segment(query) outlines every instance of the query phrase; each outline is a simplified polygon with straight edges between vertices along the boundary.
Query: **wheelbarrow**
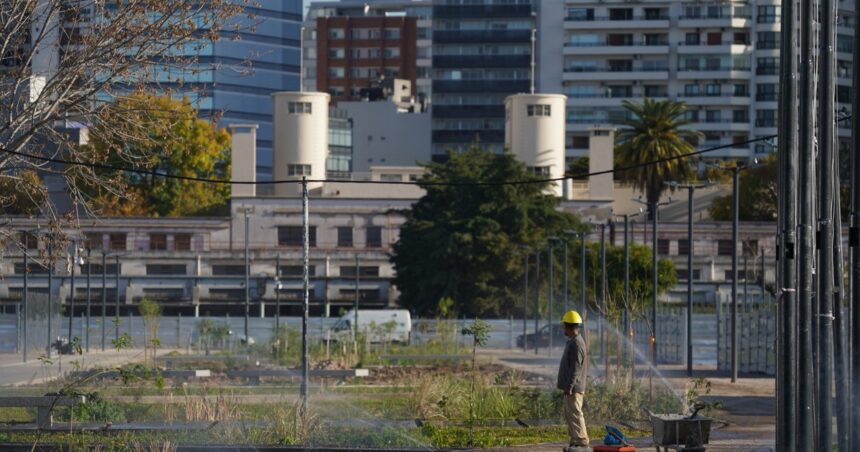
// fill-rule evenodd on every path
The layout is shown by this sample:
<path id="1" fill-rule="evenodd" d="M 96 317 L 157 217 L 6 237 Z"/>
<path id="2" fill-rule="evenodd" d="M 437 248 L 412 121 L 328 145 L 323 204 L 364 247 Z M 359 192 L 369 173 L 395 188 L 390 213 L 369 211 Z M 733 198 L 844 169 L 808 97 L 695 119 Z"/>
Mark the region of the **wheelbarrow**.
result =
<path id="1" fill-rule="evenodd" d="M 666 451 L 674 450 L 680 452 L 705 452 L 704 444 L 708 444 L 711 427 L 712 419 L 698 416 L 698 411 L 705 406 L 697 404 L 691 416 L 686 416 L 678 414 L 655 414 L 647 411 L 651 422 L 653 439 L 657 452 L 661 452 L 661 447 Z"/>

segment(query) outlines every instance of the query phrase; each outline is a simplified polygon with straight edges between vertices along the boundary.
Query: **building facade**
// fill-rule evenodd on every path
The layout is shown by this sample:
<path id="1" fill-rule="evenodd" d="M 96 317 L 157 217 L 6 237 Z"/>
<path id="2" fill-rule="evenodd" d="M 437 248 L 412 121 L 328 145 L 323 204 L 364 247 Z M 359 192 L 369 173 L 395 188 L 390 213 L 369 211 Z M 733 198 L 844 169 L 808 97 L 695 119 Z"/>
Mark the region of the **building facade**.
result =
<path id="1" fill-rule="evenodd" d="M 430 0 L 405 1 L 401 0 L 378 0 L 371 2 L 347 0 L 338 2 L 328 1 L 311 3 L 304 25 L 304 68 L 303 83 L 306 90 L 328 92 L 335 103 L 339 101 L 358 101 L 362 99 L 361 90 L 373 86 L 383 77 L 387 79 L 398 78 L 410 81 L 416 102 L 428 105 L 431 99 L 430 67 L 432 63 L 430 58 L 432 25 Z"/>
<path id="2" fill-rule="evenodd" d="M 704 155 L 705 159 L 750 159 L 774 152 L 774 143 L 745 144 L 747 140 L 777 134 L 777 114 L 780 32 L 780 2 L 776 0 L 705 2 L 646 0 L 634 2 L 620 0 L 567 0 L 540 3 L 539 54 L 540 91 L 562 93 L 568 96 L 567 121 L 567 158 L 581 157 L 588 146 L 587 129 L 595 124 L 611 123 L 627 115 L 621 104 L 625 100 L 640 101 L 644 97 L 685 101 L 688 105 L 687 118 L 694 123 L 691 127 L 704 133 L 698 148 L 723 146 L 727 148 Z M 837 102 L 849 103 L 854 13 L 852 4 L 841 2 L 837 30 L 838 85 Z M 840 125 L 841 146 L 847 146 L 848 123 Z M 839 105 L 843 115 L 851 106 Z"/>
<path id="3" fill-rule="evenodd" d="M 444 159 L 447 150 L 465 148 L 475 143 L 500 153 L 504 146 L 505 112 L 504 101 L 508 95 L 529 92 L 531 83 L 531 59 L 532 31 L 535 27 L 534 4 L 533 0 L 434 0 L 433 5 L 433 65 L 432 152 L 435 160 Z"/>

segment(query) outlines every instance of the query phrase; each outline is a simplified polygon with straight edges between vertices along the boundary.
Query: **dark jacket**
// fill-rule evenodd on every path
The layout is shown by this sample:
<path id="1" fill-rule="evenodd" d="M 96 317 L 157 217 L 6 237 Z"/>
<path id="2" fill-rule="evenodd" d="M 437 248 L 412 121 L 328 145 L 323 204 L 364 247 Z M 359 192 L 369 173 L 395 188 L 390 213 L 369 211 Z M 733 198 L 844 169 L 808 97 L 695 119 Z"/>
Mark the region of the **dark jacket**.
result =
<path id="1" fill-rule="evenodd" d="M 560 363 L 556 388 L 567 391 L 571 389 L 577 393 L 584 393 L 586 388 L 586 363 L 587 355 L 586 344 L 581 333 L 574 338 L 568 340 Z"/>

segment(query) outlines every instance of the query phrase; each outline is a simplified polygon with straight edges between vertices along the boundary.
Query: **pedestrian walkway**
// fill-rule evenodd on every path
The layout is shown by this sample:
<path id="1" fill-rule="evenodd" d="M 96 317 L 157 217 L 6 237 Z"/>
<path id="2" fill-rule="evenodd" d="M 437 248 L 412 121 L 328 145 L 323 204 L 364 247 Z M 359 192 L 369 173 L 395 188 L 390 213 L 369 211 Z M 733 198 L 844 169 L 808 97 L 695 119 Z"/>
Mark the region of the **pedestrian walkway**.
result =
<path id="1" fill-rule="evenodd" d="M 75 370 L 99 367 L 114 367 L 129 363 L 143 360 L 143 349 L 130 349 L 118 351 L 114 349 L 103 351 L 93 351 L 79 355 L 61 355 L 53 354 L 50 359 L 28 356 L 28 361 L 24 363 L 21 354 L 0 354 L 0 386 L 18 386 L 45 383 L 53 380 Z M 172 350 L 159 350 L 159 355 L 166 354 Z"/>

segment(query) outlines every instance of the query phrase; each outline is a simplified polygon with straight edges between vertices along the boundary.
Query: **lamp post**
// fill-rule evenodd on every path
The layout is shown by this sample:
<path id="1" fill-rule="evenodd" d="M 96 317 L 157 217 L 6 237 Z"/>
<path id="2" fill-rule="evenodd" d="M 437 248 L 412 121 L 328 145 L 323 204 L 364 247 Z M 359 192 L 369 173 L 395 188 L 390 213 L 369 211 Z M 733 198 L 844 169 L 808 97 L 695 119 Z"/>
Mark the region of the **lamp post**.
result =
<path id="1" fill-rule="evenodd" d="M 548 320 L 548 355 L 551 356 L 553 345 L 553 318 L 554 288 L 554 275 L 553 244 L 555 241 L 560 240 L 556 237 L 548 237 L 548 308 L 547 312 Z"/>
<path id="2" fill-rule="evenodd" d="M 536 291 L 534 311 L 535 338 L 534 343 L 534 350 L 536 356 L 538 353 L 538 343 L 537 338 L 539 330 L 539 310 L 540 288 L 540 257 L 541 253 L 539 248 L 536 252 L 536 273 L 535 280 Z"/>
<path id="3" fill-rule="evenodd" d="M 23 286 L 23 354 L 22 359 L 26 364 L 28 351 L 28 314 L 29 292 L 29 256 L 26 244 L 24 245 L 24 263 Z"/>
<path id="4" fill-rule="evenodd" d="M 523 274 L 524 282 L 523 305 L 523 344 L 522 342 L 523 352 L 527 352 L 527 343 L 526 339 L 527 335 L 527 317 L 528 301 L 529 287 L 528 289 L 529 281 L 528 277 L 529 271 L 529 256 L 530 250 L 525 247 L 524 260 L 524 276 Z"/>
<path id="5" fill-rule="evenodd" d="M 656 367 L 658 359 L 657 335 L 658 327 L 657 319 L 658 295 L 658 223 L 659 207 L 672 203 L 671 197 L 668 202 L 644 202 L 640 199 L 634 199 L 634 201 L 647 206 L 652 223 L 652 304 L 651 321 L 652 335 L 650 339 L 651 347 L 651 365 Z"/>
<path id="6" fill-rule="evenodd" d="M 106 305 L 107 301 L 106 286 L 106 253 L 103 249 L 101 262 L 102 268 L 102 279 L 101 316 L 101 347 L 102 351 L 106 351 Z"/>
<path id="7" fill-rule="evenodd" d="M 686 318 L 687 326 L 686 330 L 687 354 L 687 375 L 692 377 L 693 357 L 692 332 L 693 290 L 693 256 L 694 252 L 693 235 L 694 191 L 698 188 L 704 188 L 710 185 L 707 183 L 702 183 L 698 184 L 690 183 L 666 182 L 670 187 L 687 189 L 688 198 L 688 226 L 687 243 L 688 247 L 687 254 L 687 313 Z"/>
<path id="8" fill-rule="evenodd" d="M 281 308 L 280 303 L 280 294 L 282 287 L 281 279 L 281 275 L 280 254 L 276 254 L 276 265 L 274 282 L 275 294 L 275 305 L 276 309 L 275 316 L 275 336 L 276 340 L 280 340 L 280 312 Z"/>
<path id="9" fill-rule="evenodd" d="M 630 219 L 636 217 L 642 213 L 641 207 L 638 213 L 618 215 L 618 217 L 623 218 L 624 226 L 623 255 L 624 265 L 624 296 L 623 300 L 624 308 L 622 323 L 623 333 L 625 337 L 629 334 L 630 312 L 629 314 L 630 304 L 630 261 L 629 248 L 632 228 Z M 625 363 L 627 346 L 626 341 L 622 341 L 621 361 Z"/>
<path id="10" fill-rule="evenodd" d="M 120 314 L 120 271 L 121 273 L 119 253 L 114 255 L 115 267 L 115 307 L 114 318 L 115 340 L 119 341 L 119 328 L 120 322 L 119 318 Z M 131 323 L 126 327 L 131 335 Z"/>
<path id="11" fill-rule="evenodd" d="M 68 333 L 67 335 L 69 343 L 71 344 L 73 335 L 73 325 L 75 301 L 75 268 L 78 264 L 78 259 L 79 259 L 77 247 L 77 242 L 73 240 L 72 243 L 72 250 L 70 270 L 70 288 L 71 294 L 69 304 L 69 310 Z"/>
<path id="12" fill-rule="evenodd" d="M 52 325 L 52 314 L 53 290 L 52 292 L 54 267 L 53 256 L 53 243 L 52 239 L 49 239 L 47 247 L 48 271 L 48 295 L 47 318 L 47 357 L 51 358 Z"/>
<path id="13" fill-rule="evenodd" d="M 91 249 L 87 246 L 86 261 L 87 268 L 86 287 L 86 320 L 85 343 L 86 351 L 90 352 L 90 330 L 91 308 L 91 269 L 92 271 L 91 262 Z"/>

